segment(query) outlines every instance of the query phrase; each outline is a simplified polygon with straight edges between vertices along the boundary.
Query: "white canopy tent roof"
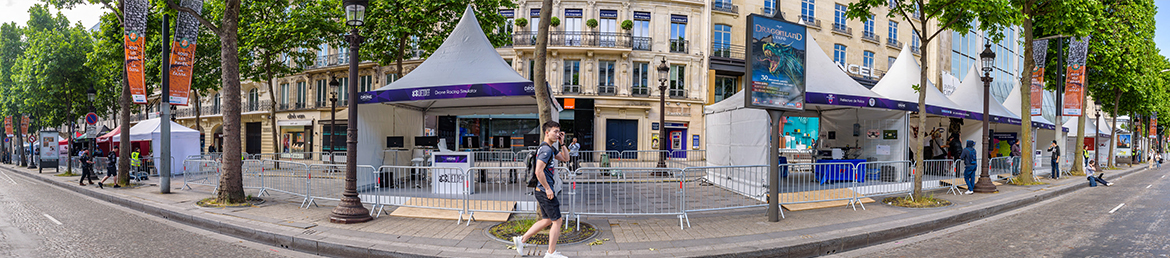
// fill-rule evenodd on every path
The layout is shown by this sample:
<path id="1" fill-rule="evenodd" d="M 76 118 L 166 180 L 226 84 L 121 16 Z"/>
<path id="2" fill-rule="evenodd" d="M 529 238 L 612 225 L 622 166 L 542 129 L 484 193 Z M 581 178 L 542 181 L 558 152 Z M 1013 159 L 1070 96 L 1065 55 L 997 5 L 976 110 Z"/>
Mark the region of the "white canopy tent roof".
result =
<path id="1" fill-rule="evenodd" d="M 895 109 L 885 105 L 892 104 L 887 98 L 863 86 L 847 74 L 826 55 L 820 53 L 825 53 L 816 40 L 810 37 L 807 42 L 806 61 L 807 74 L 812 76 L 807 77 L 807 87 L 805 92 L 806 109 L 816 109 L 819 105 L 885 108 Z"/>
<path id="2" fill-rule="evenodd" d="M 182 174 L 184 169 L 182 160 L 191 155 L 196 155 L 200 154 L 200 144 L 199 142 L 200 132 L 171 121 L 165 121 L 170 123 L 170 128 L 171 148 L 170 153 L 172 174 Z M 157 159 L 161 153 L 161 143 L 162 135 L 161 124 L 162 120 L 158 118 L 154 118 L 140 122 L 129 129 L 131 141 L 151 141 L 151 156 Z"/>
<path id="3" fill-rule="evenodd" d="M 1019 82 L 1014 82 L 1014 86 L 1013 88 L 1002 104 L 1010 112 L 1018 116 L 1021 116 L 1018 109 L 1022 105 L 1021 100 L 1020 86 Z M 1034 127 L 1036 127 L 1051 130 L 1055 130 L 1055 126 L 1053 123 L 1042 116 L 1032 116 L 1032 123 Z"/>
<path id="4" fill-rule="evenodd" d="M 1086 119 L 1085 133 L 1084 137 L 1095 137 L 1099 134 L 1102 136 L 1107 137 L 1112 136 L 1109 132 L 1109 127 L 1098 127 L 1096 119 Z M 1077 128 L 1079 119 L 1071 119 L 1062 126 L 1069 128 Z M 1076 137 L 1077 131 L 1071 130 L 1066 133 L 1067 137 Z"/>
<path id="5" fill-rule="evenodd" d="M 921 74 L 921 68 L 910 51 L 910 45 L 903 48 L 898 57 L 884 77 L 872 88 L 873 91 L 896 103 L 893 108 L 909 111 L 917 111 L 919 93 L 915 91 L 912 85 L 920 84 Z M 966 111 L 958 104 L 952 101 L 932 84 L 929 80 L 927 87 L 918 87 L 926 91 L 926 97 L 927 113 L 944 116 L 974 119 L 975 113 Z"/>
<path id="6" fill-rule="evenodd" d="M 515 112 L 520 109 L 525 113 L 534 113 L 536 109 L 535 93 L 532 82 L 519 74 L 504 61 L 484 34 L 474 14 L 473 9 L 469 6 L 450 35 L 437 50 L 413 71 L 395 82 L 370 92 L 360 93 L 359 102 L 363 104 L 392 102 L 397 106 L 420 110 L 425 112 L 447 110 L 447 114 L 482 114 Z"/>
<path id="7" fill-rule="evenodd" d="M 963 109 L 969 111 L 979 113 L 980 117 L 982 112 L 984 96 L 984 88 L 977 66 L 973 65 L 950 97 L 956 103 L 960 104 Z M 1020 117 L 1009 111 L 1000 103 L 993 99 L 989 99 L 988 106 L 988 113 L 992 116 L 989 120 L 993 122 L 1011 124 L 1020 124 Z"/>

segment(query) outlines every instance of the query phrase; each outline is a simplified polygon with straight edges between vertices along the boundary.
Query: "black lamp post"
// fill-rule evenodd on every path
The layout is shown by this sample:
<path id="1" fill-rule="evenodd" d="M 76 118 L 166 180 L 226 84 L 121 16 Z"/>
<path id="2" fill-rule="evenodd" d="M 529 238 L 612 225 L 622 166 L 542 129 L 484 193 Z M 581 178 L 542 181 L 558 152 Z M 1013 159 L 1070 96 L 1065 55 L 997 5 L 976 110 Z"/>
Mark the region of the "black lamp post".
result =
<path id="1" fill-rule="evenodd" d="M 86 92 L 88 100 L 89 100 L 88 105 L 90 113 L 96 113 L 92 103 L 95 101 L 96 95 L 96 91 L 93 84 L 90 84 Z M 89 152 L 92 156 L 96 147 L 96 141 L 97 133 L 95 129 L 95 135 L 93 135 L 94 138 L 90 142 L 89 147 Z M 89 121 L 84 121 L 87 126 Z M 83 120 L 88 119 L 84 118 Z"/>
<path id="2" fill-rule="evenodd" d="M 357 103 L 357 81 L 352 78 L 357 78 L 360 46 L 364 42 L 364 37 L 360 36 L 358 28 L 364 24 L 365 10 L 369 0 L 343 0 L 343 6 L 346 17 L 346 24 L 351 27 L 350 34 L 345 36 L 350 45 L 349 71 L 348 100 L 348 120 L 350 124 L 347 128 L 347 157 L 345 175 L 345 185 L 340 204 L 333 209 L 330 222 L 345 224 L 366 222 L 372 220 L 368 210 L 362 205 L 356 189 L 356 174 L 357 166 L 356 162 L 357 152 Z"/>
<path id="3" fill-rule="evenodd" d="M 1096 157 L 1100 157 L 1101 148 L 1100 133 L 1099 127 L 1101 123 L 1101 107 L 1099 104 L 1095 106 L 1095 121 L 1096 123 L 1094 127 L 1095 132 L 1094 133 L 1095 139 L 1094 148 Z M 1098 161 L 1095 167 L 1096 171 L 1101 171 L 1101 163 L 1102 162 Z"/>
<path id="4" fill-rule="evenodd" d="M 660 84 L 659 88 L 660 92 L 660 117 L 659 130 L 659 150 L 661 150 L 660 157 L 657 167 L 662 168 L 666 168 L 667 166 L 665 162 L 667 155 L 667 138 L 665 126 L 665 117 L 666 113 L 665 106 L 665 101 L 667 93 L 667 87 L 666 83 L 669 75 L 670 69 L 666 62 L 665 57 L 663 57 L 660 64 L 657 68 Z"/>
<path id="5" fill-rule="evenodd" d="M 335 164 L 335 155 L 333 154 L 334 144 L 333 142 L 335 135 L 336 113 L 337 93 L 338 88 L 339 89 L 340 85 L 339 81 L 335 78 L 331 78 L 329 84 L 332 90 L 330 93 L 329 101 L 331 102 L 331 116 L 329 134 L 326 138 L 330 147 L 329 156 L 330 154 L 330 164 Z"/>
<path id="6" fill-rule="evenodd" d="M 982 62 L 982 70 L 984 73 L 982 80 L 984 84 L 983 101 L 983 118 L 982 122 L 983 142 L 983 154 L 981 159 L 982 163 L 980 167 L 981 173 L 977 183 L 975 185 L 973 191 L 980 193 L 993 193 L 997 191 L 995 186 L 991 181 L 989 174 L 989 153 L 990 148 L 989 121 L 989 108 L 990 84 L 994 79 L 989 73 L 993 70 L 994 60 L 996 55 L 990 48 L 990 43 L 985 43 L 985 49 L 980 54 L 980 58 Z"/>

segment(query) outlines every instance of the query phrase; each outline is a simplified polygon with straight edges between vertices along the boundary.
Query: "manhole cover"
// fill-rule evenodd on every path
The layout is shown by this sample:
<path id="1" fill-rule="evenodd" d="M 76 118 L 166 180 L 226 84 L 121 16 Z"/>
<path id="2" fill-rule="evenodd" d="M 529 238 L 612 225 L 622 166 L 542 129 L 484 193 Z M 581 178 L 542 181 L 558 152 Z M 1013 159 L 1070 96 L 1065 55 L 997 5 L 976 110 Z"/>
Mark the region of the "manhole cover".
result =
<path id="1" fill-rule="evenodd" d="M 502 242 L 510 243 L 513 236 L 522 236 L 531 226 L 537 220 L 531 219 L 521 219 L 504 222 L 488 228 L 486 232 L 488 235 Z M 567 244 L 574 244 L 592 240 L 599 232 L 593 225 L 582 222 L 578 225 L 577 221 L 566 220 L 567 228 L 562 228 L 562 233 L 556 244 L 560 245 Z M 526 243 L 537 245 L 548 245 L 548 229 L 545 229 L 530 238 Z"/>

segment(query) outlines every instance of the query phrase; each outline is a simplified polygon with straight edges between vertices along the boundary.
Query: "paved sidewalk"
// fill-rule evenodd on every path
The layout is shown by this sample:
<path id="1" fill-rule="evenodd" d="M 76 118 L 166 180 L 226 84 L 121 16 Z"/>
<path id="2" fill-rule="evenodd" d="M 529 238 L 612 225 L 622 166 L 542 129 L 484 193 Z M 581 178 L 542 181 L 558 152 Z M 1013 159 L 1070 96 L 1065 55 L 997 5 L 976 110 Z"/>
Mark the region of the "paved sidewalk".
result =
<path id="1" fill-rule="evenodd" d="M 951 195 L 944 190 L 932 192 L 937 196 L 952 201 L 954 206 L 931 209 L 909 209 L 874 203 L 867 204 L 864 210 L 841 207 L 802 211 L 785 211 L 786 218 L 776 223 L 767 222 L 763 208 L 734 211 L 689 214 L 692 227 L 680 230 L 676 217 L 585 217 L 581 220 L 599 228 L 597 239 L 611 239 L 600 245 L 573 244 L 557 246 L 559 251 L 570 257 L 661 257 L 733 255 L 740 256 L 806 256 L 832 253 L 910 236 L 982 218 L 1083 188 L 1087 185 L 1083 177 L 1071 177 L 1059 180 L 1041 179 L 1048 185 L 1032 186 L 1001 185 L 997 194 Z M 184 190 L 182 177 L 172 178 L 172 194 L 158 194 L 157 178 L 151 178 L 145 186 L 130 189 L 98 188 L 92 185 L 83 187 L 77 184 L 78 177 L 58 177 L 48 172 L 39 175 L 33 170 L 0 164 L 1 169 L 15 172 L 153 215 L 218 232 L 280 247 L 321 255 L 355 257 L 379 256 L 515 257 L 517 252 L 506 248 L 507 243 L 490 238 L 483 232 L 495 222 L 473 222 L 461 226 L 450 220 L 406 218 L 384 215 L 368 223 L 344 225 L 328 223 L 328 217 L 335 202 L 319 201 L 320 207 L 299 208 L 302 199 L 277 193 L 263 196 L 266 202 L 258 207 L 218 209 L 197 207 L 194 202 L 212 196 L 212 187 L 199 186 Z M 1108 177 L 1114 178 L 1146 167 L 1106 171 Z M 248 194 L 256 195 L 256 190 L 247 190 Z"/>

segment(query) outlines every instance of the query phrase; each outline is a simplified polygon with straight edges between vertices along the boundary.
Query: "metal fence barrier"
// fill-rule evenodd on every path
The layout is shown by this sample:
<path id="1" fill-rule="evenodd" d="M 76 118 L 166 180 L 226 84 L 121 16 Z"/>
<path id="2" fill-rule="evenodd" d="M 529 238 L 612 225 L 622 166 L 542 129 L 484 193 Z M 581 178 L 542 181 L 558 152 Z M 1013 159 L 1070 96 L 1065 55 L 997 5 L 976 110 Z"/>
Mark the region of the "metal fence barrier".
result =
<path id="1" fill-rule="evenodd" d="M 446 210 L 454 210 L 459 212 L 457 223 L 461 222 L 466 212 L 467 174 L 459 168 L 423 167 L 405 166 L 381 166 L 376 171 L 376 176 L 373 170 L 366 174 L 375 178 L 376 186 L 362 195 L 363 200 L 374 204 L 372 212 L 379 216 L 384 212 L 386 206 L 424 208 Z M 439 178 L 433 181 L 429 178 Z"/>
<path id="2" fill-rule="evenodd" d="M 767 195 L 769 166 L 759 166 L 692 167 L 684 169 L 681 178 L 680 184 L 683 190 L 682 197 L 683 212 L 688 213 L 762 207 L 767 207 Z"/>
<path id="3" fill-rule="evenodd" d="M 184 185 L 183 187 L 190 190 L 192 185 L 203 185 L 218 188 L 219 180 L 221 172 L 221 163 L 215 160 L 184 160 Z"/>
<path id="4" fill-rule="evenodd" d="M 575 176 L 571 178 L 571 189 L 575 194 L 573 201 L 573 215 L 579 221 L 581 216 L 597 215 L 602 216 L 622 215 L 627 216 L 658 216 L 669 215 L 678 217 L 681 229 L 685 223 L 689 225 L 689 220 L 683 211 L 683 183 L 681 179 L 684 170 L 673 168 L 648 168 L 627 167 L 623 168 L 582 168 L 577 170 Z M 613 172 L 619 169 L 623 175 L 617 176 Z"/>

